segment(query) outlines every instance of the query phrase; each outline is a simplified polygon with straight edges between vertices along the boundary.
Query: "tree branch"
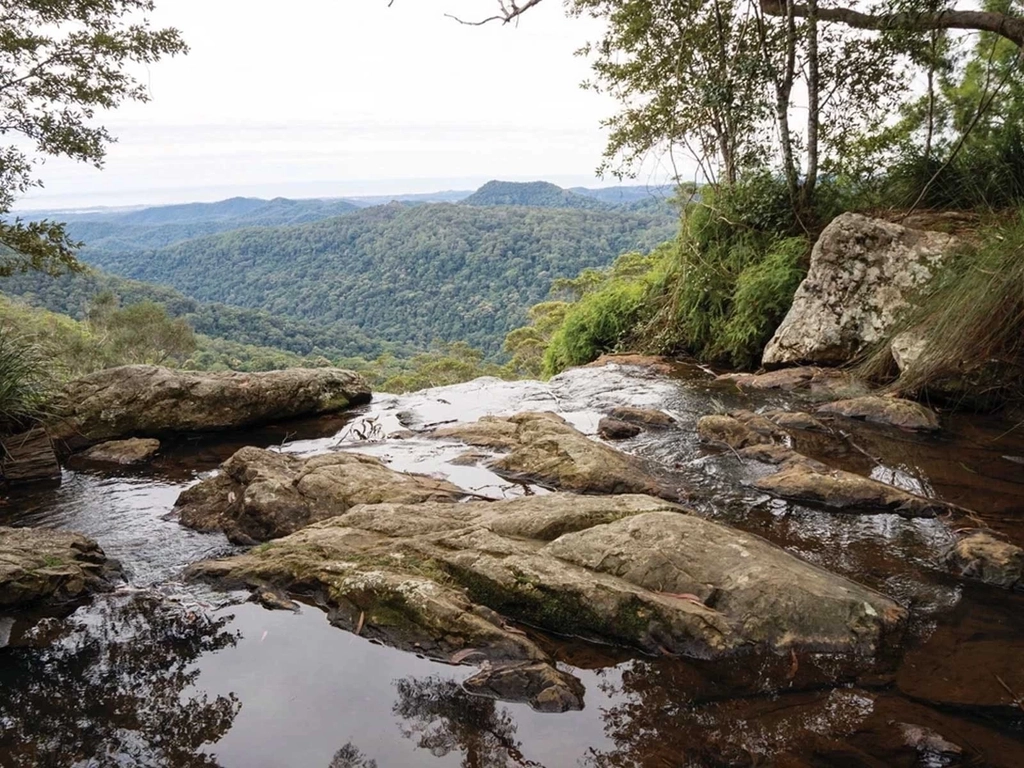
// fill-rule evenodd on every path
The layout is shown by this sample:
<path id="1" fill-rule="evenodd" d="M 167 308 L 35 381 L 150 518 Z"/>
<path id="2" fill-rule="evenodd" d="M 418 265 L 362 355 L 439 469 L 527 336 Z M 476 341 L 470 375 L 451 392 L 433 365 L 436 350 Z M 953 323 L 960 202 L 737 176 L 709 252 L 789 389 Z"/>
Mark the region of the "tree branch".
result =
<path id="1" fill-rule="evenodd" d="M 527 0 L 522 5 L 518 5 L 514 0 L 504 1 L 506 0 L 498 0 L 498 4 L 500 8 L 500 13 L 484 19 L 476 21 L 467 21 L 450 14 L 445 14 L 448 18 L 452 18 L 460 24 L 472 26 L 481 26 L 493 21 L 497 21 L 503 24 L 507 24 L 515 20 L 526 11 L 542 2 L 542 0 Z"/>
<path id="2" fill-rule="evenodd" d="M 907 12 L 872 14 L 856 11 L 850 8 L 817 8 L 817 15 L 820 21 L 841 23 L 854 28 L 877 30 L 899 30 L 914 32 L 948 29 L 958 29 L 991 32 L 1013 42 L 1019 47 L 1024 48 L 1024 19 L 997 12 L 958 10 L 913 13 Z M 783 0 L 761 0 L 760 5 L 765 14 L 775 16 L 786 16 L 788 4 Z M 807 5 L 789 5 L 789 12 L 800 18 L 806 18 L 812 13 Z"/>

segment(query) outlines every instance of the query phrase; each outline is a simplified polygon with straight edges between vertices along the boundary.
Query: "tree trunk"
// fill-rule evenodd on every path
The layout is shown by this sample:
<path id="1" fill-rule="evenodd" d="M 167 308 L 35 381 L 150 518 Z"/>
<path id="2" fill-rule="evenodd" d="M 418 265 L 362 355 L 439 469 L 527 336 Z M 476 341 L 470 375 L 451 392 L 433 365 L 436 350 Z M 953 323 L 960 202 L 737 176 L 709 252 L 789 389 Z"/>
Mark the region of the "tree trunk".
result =
<path id="1" fill-rule="evenodd" d="M 808 77 L 807 81 L 808 97 L 807 142 L 806 154 L 807 162 L 806 175 L 801 192 L 802 209 L 807 212 L 813 211 L 813 207 L 819 164 L 820 84 L 818 50 L 818 13 L 817 0 L 808 0 L 809 13 L 807 20 Z"/>

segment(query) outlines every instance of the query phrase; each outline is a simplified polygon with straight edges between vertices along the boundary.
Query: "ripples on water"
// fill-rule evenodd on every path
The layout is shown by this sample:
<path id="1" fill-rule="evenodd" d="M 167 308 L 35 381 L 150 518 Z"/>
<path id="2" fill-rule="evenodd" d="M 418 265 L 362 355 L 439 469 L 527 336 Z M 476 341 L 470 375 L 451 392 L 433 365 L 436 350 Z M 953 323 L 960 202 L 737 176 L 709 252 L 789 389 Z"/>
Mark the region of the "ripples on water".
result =
<path id="1" fill-rule="evenodd" d="M 831 513 L 770 499 L 749 486 L 767 468 L 704 450 L 696 441 L 695 422 L 704 413 L 741 407 L 784 406 L 789 396 L 767 395 L 751 399 L 716 385 L 697 367 L 681 367 L 674 378 L 613 366 L 569 371 L 548 383 L 484 380 L 402 396 L 382 395 L 349 416 L 293 423 L 228 438 L 206 438 L 168 446 L 152 469 L 114 473 L 66 472 L 61 487 L 16 495 L 0 513 L 0 523 L 74 529 L 94 538 L 126 568 L 134 593 L 102 597 L 66 618 L 0 620 L 0 766 L 200 766 L 354 768 L 405 766 L 734 766 L 783 764 L 793 766 L 868 765 L 953 765 L 942 754 L 907 746 L 893 723 L 915 723 L 974 746 L 977 765 L 1024 766 L 1024 751 L 1011 709 L 937 708 L 913 701 L 899 690 L 923 685 L 919 667 L 941 677 L 943 658 L 972 658 L 986 670 L 978 687 L 988 689 L 1012 673 L 1024 649 L 1024 605 L 1015 597 L 975 588 L 966 593 L 936 568 L 951 535 L 941 521 Z M 886 592 L 915 610 L 915 650 L 896 675 L 908 679 L 895 687 L 892 675 L 851 685 L 821 685 L 831 662 L 821 658 L 795 676 L 790 690 L 771 690 L 766 683 L 788 659 L 708 663 L 632 658 L 623 652 L 540 635 L 536 639 L 587 685 L 586 710 L 554 716 L 467 695 L 457 683 L 472 672 L 385 648 L 331 627 L 322 612 L 307 605 L 300 615 L 272 612 L 177 580 L 184 565 L 235 550 L 223 536 L 185 530 L 169 514 L 178 493 L 245 443 L 303 455 L 349 449 L 380 457 L 394 468 L 443 476 L 477 493 L 497 498 L 524 493 L 483 467 L 452 464 L 466 446 L 418 437 L 364 441 L 356 433 L 378 429 L 383 436 L 443 423 L 530 410 L 553 410 L 592 436 L 602 415 L 617 404 L 660 408 L 677 418 L 681 429 L 645 433 L 619 446 L 683 478 L 697 513 L 764 535 L 798 555 Z M 961 418 L 938 439 L 858 426 L 854 442 L 805 438 L 795 447 L 823 460 L 927 496 L 938 496 L 975 509 L 1020 543 L 1024 471 L 1003 456 L 1024 456 L 1024 441 L 997 422 Z"/>

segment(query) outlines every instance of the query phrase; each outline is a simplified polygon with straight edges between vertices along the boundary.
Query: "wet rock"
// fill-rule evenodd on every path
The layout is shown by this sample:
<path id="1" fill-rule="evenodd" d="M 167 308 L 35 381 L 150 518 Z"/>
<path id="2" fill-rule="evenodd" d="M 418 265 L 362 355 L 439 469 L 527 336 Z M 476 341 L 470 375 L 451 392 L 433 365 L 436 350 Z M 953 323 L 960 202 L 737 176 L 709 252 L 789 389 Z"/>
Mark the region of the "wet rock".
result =
<path id="1" fill-rule="evenodd" d="M 789 431 L 793 430 L 802 431 L 828 432 L 829 428 L 820 421 L 809 414 L 804 412 L 794 412 L 777 410 L 763 412 L 763 417 L 782 429 Z"/>
<path id="2" fill-rule="evenodd" d="M 1011 589 L 1016 588 L 1024 588 L 1024 549 L 995 537 L 991 533 L 980 531 L 961 538 L 952 548 L 947 558 L 947 562 L 955 572 L 964 577 L 974 579 L 990 585 Z"/>
<path id="3" fill-rule="evenodd" d="M 72 450 L 99 442 L 133 436 L 160 437 L 182 433 L 220 431 L 254 426 L 301 416 L 331 413 L 371 400 L 370 390 L 364 379 L 356 373 L 334 368 L 285 370 L 255 373 L 179 371 L 155 366 L 133 365 L 99 371 L 67 384 L 63 397 L 63 417 L 49 427 L 54 438 Z"/>
<path id="4" fill-rule="evenodd" d="M 152 438 L 131 438 L 126 440 L 110 441 L 99 444 L 75 456 L 75 460 L 93 463 L 127 465 L 143 463 L 151 459 L 160 449 L 160 441 Z"/>
<path id="5" fill-rule="evenodd" d="M 867 386 L 846 373 L 835 369 L 806 366 L 776 370 L 763 373 L 731 373 L 718 376 L 716 382 L 730 384 L 740 389 L 759 391 L 779 390 L 784 391 L 805 391 L 815 394 L 829 396 L 853 396 L 867 391 Z"/>
<path id="6" fill-rule="evenodd" d="M 583 710 L 585 689 L 580 681 L 546 663 L 522 662 L 487 668 L 464 681 L 463 686 L 469 693 L 505 701 L 527 703 L 535 710 L 552 713 Z"/>
<path id="7" fill-rule="evenodd" d="M 525 482 L 566 491 L 603 494 L 644 493 L 674 500 L 681 498 L 681 490 L 654 476 L 641 461 L 588 438 L 555 413 L 527 412 L 508 417 L 485 417 L 474 423 L 454 425 L 436 430 L 434 436 L 456 438 L 468 444 L 506 450 L 506 454 L 491 464 L 490 468 L 502 477 L 517 482 Z"/>
<path id="8" fill-rule="evenodd" d="M 285 610 L 297 613 L 301 611 L 299 604 L 291 600 L 279 590 L 266 588 L 256 590 L 253 594 L 251 599 L 269 610 Z"/>
<path id="9" fill-rule="evenodd" d="M 490 460 L 492 456 L 486 453 L 478 451 L 467 451 L 450 460 L 449 463 L 456 466 L 474 466 Z"/>
<path id="10" fill-rule="evenodd" d="M 232 542 L 250 544 L 284 536 L 314 522 L 343 513 L 355 505 L 367 503 L 415 503 L 425 501 L 453 502 L 467 495 L 465 491 L 447 482 L 426 476 L 400 473 L 390 469 L 376 458 L 344 452 L 316 456 L 307 459 L 253 447 L 244 447 L 222 464 L 219 473 L 182 492 L 174 505 L 183 525 L 203 531 L 222 530 Z"/>
<path id="11" fill-rule="evenodd" d="M 950 510 L 949 505 L 940 501 L 917 496 L 897 488 L 863 476 L 841 470 L 828 468 L 815 462 L 787 462 L 779 472 L 756 480 L 754 485 L 759 489 L 783 498 L 820 504 L 842 511 L 862 513 L 893 513 L 906 517 L 931 517 Z"/>
<path id="12" fill-rule="evenodd" d="M 701 418 L 698 422 L 697 429 L 699 437 L 706 442 L 731 448 L 737 450 L 751 446 L 774 444 L 774 439 L 770 434 L 766 434 L 756 431 L 733 416 L 723 415 L 709 415 Z"/>
<path id="13" fill-rule="evenodd" d="M 503 616 L 556 632 L 623 644 L 650 652 L 716 658 L 759 646 L 771 650 L 811 648 L 856 655 L 873 653 L 904 618 L 904 611 L 884 596 L 803 561 L 757 537 L 688 514 L 681 507 L 647 496 L 600 497 L 555 494 L 489 503 L 365 505 L 233 558 L 194 565 L 190 576 L 234 584 L 271 584 L 284 589 L 320 590 L 339 615 L 338 624 L 393 644 L 444 658 L 548 661 L 538 647 L 524 635 L 509 628 Z"/>
<path id="14" fill-rule="evenodd" d="M 662 411 L 655 409 L 640 408 L 631 406 L 616 406 L 608 414 L 610 418 L 629 423 L 636 424 L 649 429 L 666 429 L 675 425 L 676 421 L 673 417 Z"/>
<path id="15" fill-rule="evenodd" d="M 876 396 L 865 396 L 856 398 L 828 403 L 818 407 L 817 412 L 836 415 L 918 431 L 934 431 L 940 428 L 938 417 L 932 410 L 916 402 L 900 398 Z"/>
<path id="16" fill-rule="evenodd" d="M 75 533 L 40 529 L 0 527 L 0 608 L 15 609 L 49 601 L 64 601 L 112 589 L 114 581 L 120 578 L 120 568 L 117 563 L 108 559 L 95 541 Z"/>
<path id="17" fill-rule="evenodd" d="M 925 766 L 952 766 L 961 764 L 963 750 L 960 746 L 949 741 L 933 730 L 919 725 L 907 723 L 897 723 L 905 745 L 917 750 Z"/>
<path id="18" fill-rule="evenodd" d="M 642 428 L 636 424 L 609 417 L 604 417 L 599 421 L 598 428 L 598 434 L 603 438 L 609 440 L 625 440 L 641 434 Z"/>
<path id="19" fill-rule="evenodd" d="M 928 283 L 956 241 L 952 236 L 907 228 L 896 224 L 846 212 L 834 220 L 824 229 L 814 246 L 808 275 L 798 289 L 790 310 L 764 351 L 763 362 L 767 367 L 806 362 L 829 364 L 845 363 L 872 344 L 882 341 L 897 324 L 917 291 Z"/>

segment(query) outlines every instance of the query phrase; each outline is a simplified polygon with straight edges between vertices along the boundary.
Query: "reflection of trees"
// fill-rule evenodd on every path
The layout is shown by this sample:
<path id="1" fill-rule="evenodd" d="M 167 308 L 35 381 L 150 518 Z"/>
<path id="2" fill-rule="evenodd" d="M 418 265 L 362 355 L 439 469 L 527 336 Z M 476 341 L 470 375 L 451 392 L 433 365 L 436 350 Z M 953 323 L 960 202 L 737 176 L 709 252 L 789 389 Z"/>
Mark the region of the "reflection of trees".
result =
<path id="1" fill-rule="evenodd" d="M 417 746 L 440 758 L 458 750 L 463 752 L 463 768 L 510 768 L 514 766 L 539 766 L 522 755 L 520 742 L 515 738 L 516 725 L 507 710 L 498 708 L 493 700 L 471 696 L 455 681 L 434 677 L 420 679 L 405 678 L 396 682 L 399 698 L 393 711 L 407 722 L 400 726 L 404 737 L 417 740 Z"/>
<path id="2" fill-rule="evenodd" d="M 227 732 L 240 706 L 233 694 L 210 700 L 206 694 L 182 695 L 200 674 L 193 662 L 206 653 L 234 645 L 237 637 L 223 629 L 231 617 L 212 619 L 171 608 L 152 598 L 98 600 L 90 609 L 67 618 L 58 637 L 43 649 L 14 649 L 0 655 L 0 764 L 14 768 L 80 766 L 167 766 L 171 768 L 211 768 L 218 763 L 213 756 L 198 753 L 202 746 L 218 741 Z"/>
<path id="3" fill-rule="evenodd" d="M 367 758 L 363 753 L 350 742 L 336 752 L 328 768 L 377 768 L 377 761 Z"/>

